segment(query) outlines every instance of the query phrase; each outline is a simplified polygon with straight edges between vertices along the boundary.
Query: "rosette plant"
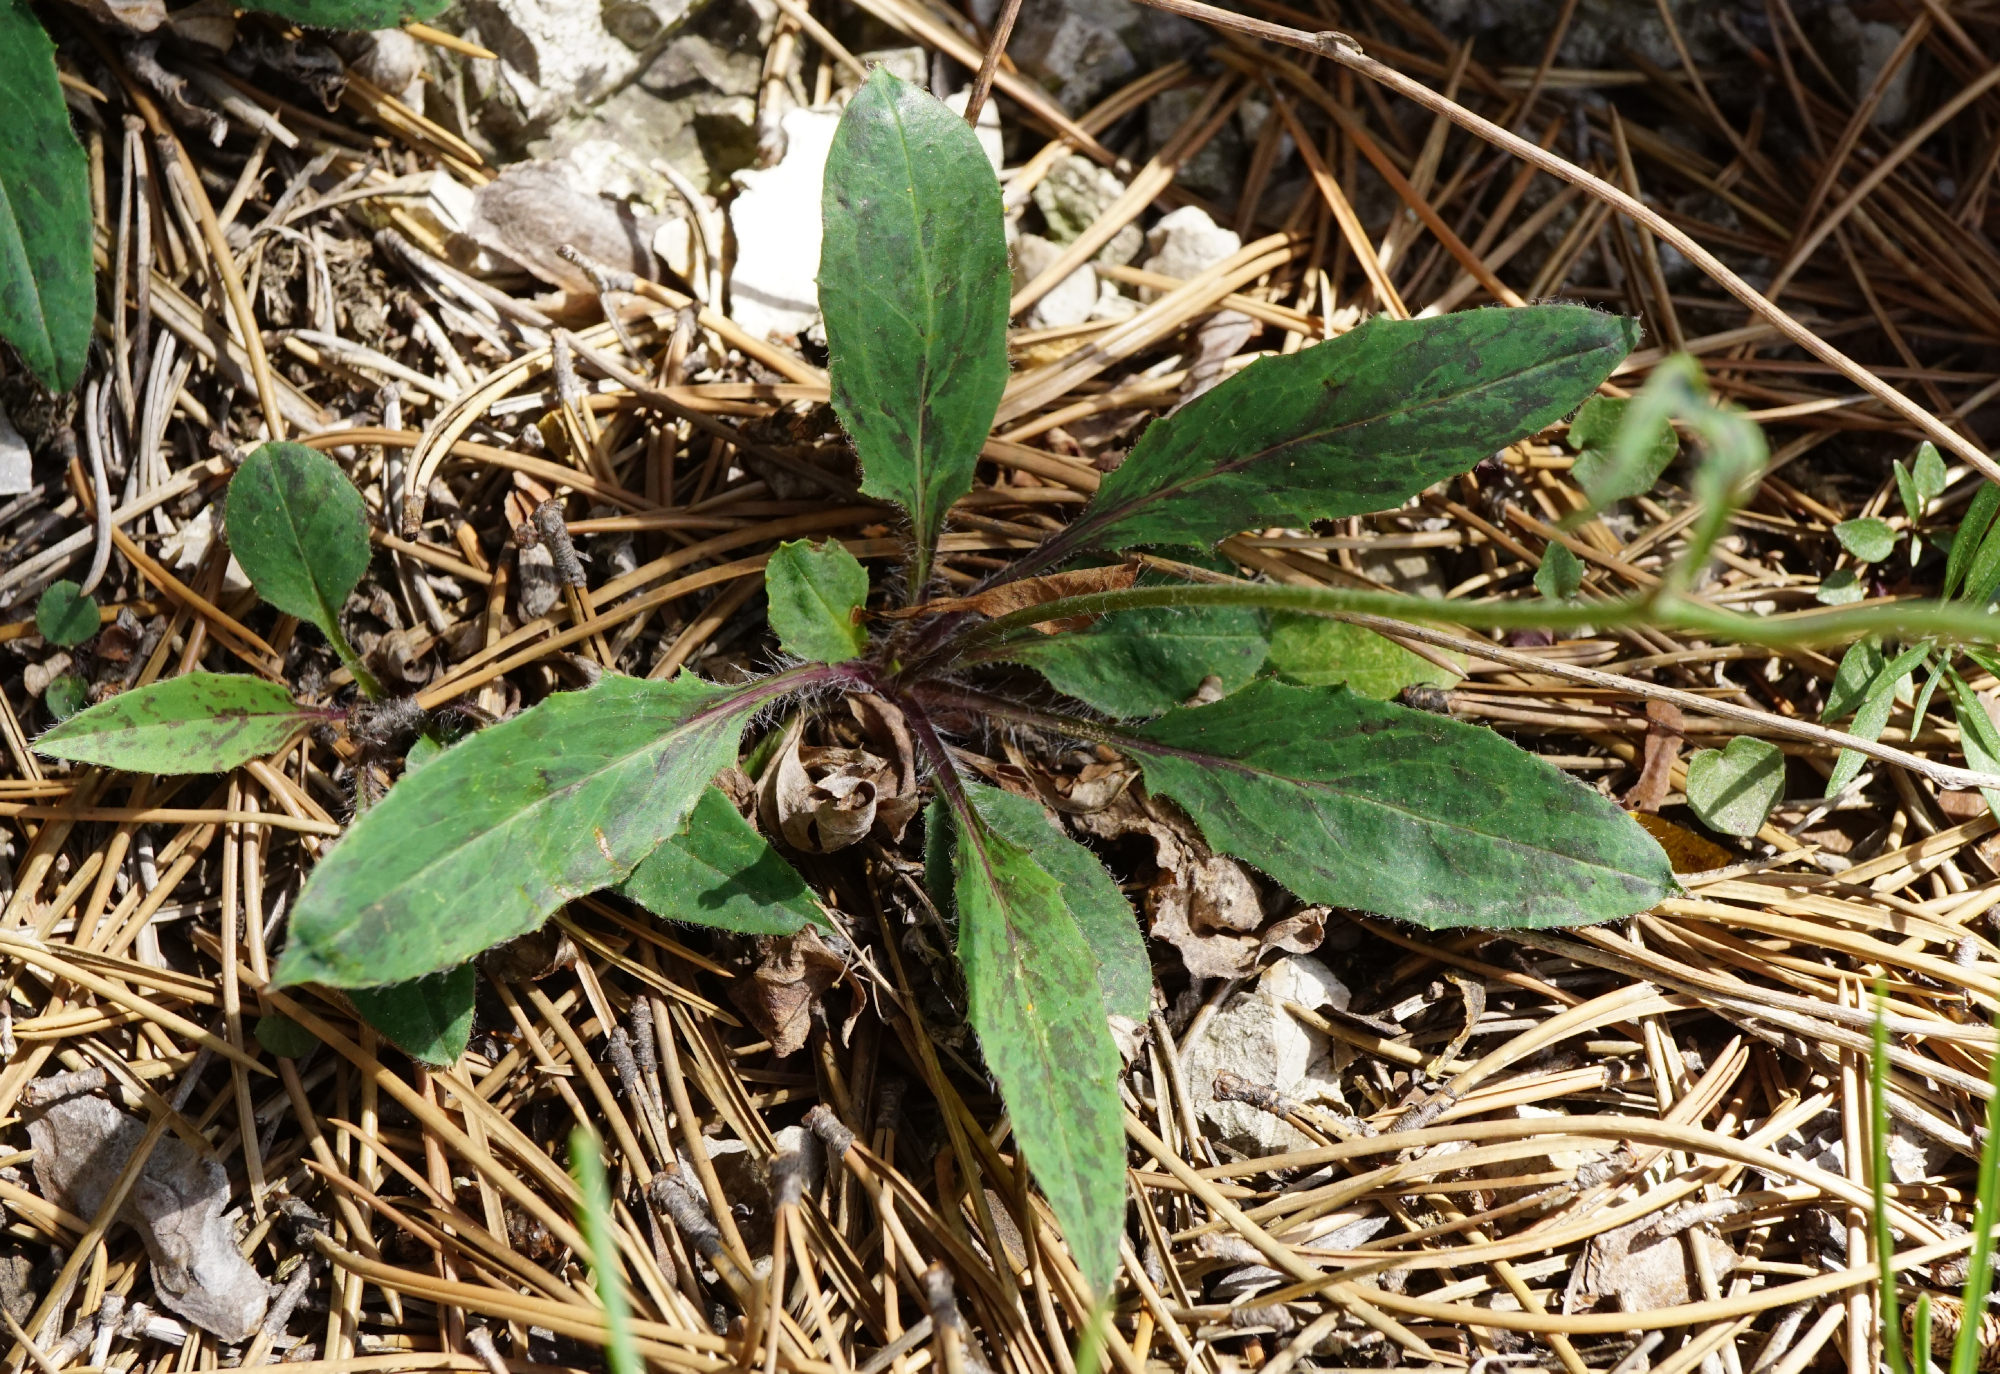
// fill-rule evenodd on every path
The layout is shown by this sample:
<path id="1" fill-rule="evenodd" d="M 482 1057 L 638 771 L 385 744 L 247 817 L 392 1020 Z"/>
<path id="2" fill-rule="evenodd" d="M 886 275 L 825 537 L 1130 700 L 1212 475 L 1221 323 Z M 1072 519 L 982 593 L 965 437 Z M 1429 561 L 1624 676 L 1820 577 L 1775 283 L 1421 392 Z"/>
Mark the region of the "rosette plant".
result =
<path id="1" fill-rule="evenodd" d="M 1149 791 L 1178 803 L 1213 848 L 1250 864 L 1304 901 L 1365 910 L 1435 928 L 1594 923 L 1644 910 L 1674 888 L 1661 848 L 1609 800 L 1488 730 L 1348 692 L 1262 677 L 1269 608 L 1307 609 L 1299 592 L 1214 573 L 1186 560 L 1241 530 L 1387 510 L 1577 410 L 1635 344 L 1634 323 L 1572 304 L 1480 310 L 1420 321 L 1375 320 L 1327 342 L 1259 361 L 1151 427 L 1075 519 L 963 596 L 936 596 L 935 563 L 949 510 L 968 493 L 1007 383 L 1008 267 L 998 180 L 966 124 L 928 94 L 879 69 L 846 109 L 827 165 L 820 286 L 834 408 L 857 453 L 865 492 L 906 512 L 907 558 L 900 576 L 876 582 L 841 543 L 784 545 L 766 568 L 770 623 L 790 666 L 744 685 L 607 676 L 470 735 L 406 774 L 321 859 L 295 905 L 277 981 L 346 988 L 432 1027 L 431 1052 L 462 1049 L 478 953 L 537 928 L 568 901 L 610 888 L 665 918 L 778 935 L 827 919 L 794 869 L 711 782 L 740 758 L 747 728 L 783 707 L 798 721 L 865 697 L 908 733 L 929 798 L 924 839 L 935 902 L 953 924 L 978 1047 L 1005 1100 L 1013 1133 L 1091 1285 L 1110 1291 L 1124 1219 L 1124 1149 L 1112 1017 L 1146 1017 L 1152 973 L 1136 915 L 1102 862 L 1030 801 L 982 783 L 961 764 L 948 737 L 990 727 L 1089 742 L 1130 759 Z M 117 697 L 44 736 L 44 750 L 116 764 L 88 723 Z M 1028 669 L 1054 690 L 1008 694 Z"/>

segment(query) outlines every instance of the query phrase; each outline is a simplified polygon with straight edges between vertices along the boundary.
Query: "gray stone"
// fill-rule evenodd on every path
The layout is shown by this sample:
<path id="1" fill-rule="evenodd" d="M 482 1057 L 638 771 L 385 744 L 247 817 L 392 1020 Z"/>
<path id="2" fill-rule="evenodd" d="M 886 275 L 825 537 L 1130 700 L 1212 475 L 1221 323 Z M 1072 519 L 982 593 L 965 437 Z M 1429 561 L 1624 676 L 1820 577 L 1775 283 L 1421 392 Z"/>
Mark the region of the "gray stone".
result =
<path id="1" fill-rule="evenodd" d="M 497 61 L 474 59 L 469 64 L 481 106 L 479 121 L 498 137 L 513 138 L 538 132 L 570 109 L 594 103 L 628 80 L 639 68 L 640 56 L 609 32 L 600 5 L 569 0 L 471 0 L 465 9 L 465 33 L 497 54 Z"/>
<path id="2" fill-rule="evenodd" d="M 1824 11 L 1817 26 L 1824 50 L 1836 75 L 1847 78 L 1851 94 L 1858 100 L 1872 86 L 1903 38 L 1903 31 L 1890 23 L 1859 19 L 1846 4 L 1834 4 Z M 1911 82 L 1916 63 L 1907 59 L 1890 79 L 1870 121 L 1876 127 L 1888 129 L 1900 126 L 1909 115 Z"/>
<path id="3" fill-rule="evenodd" d="M 785 116 L 786 155 L 775 167 L 739 171 L 735 177 L 741 189 L 729 208 L 736 241 L 736 253 L 729 293 L 731 318 L 759 338 L 796 336 L 811 327 L 818 316 L 816 277 L 821 244 L 821 201 L 827 156 L 840 116 L 829 110 L 793 110 Z"/>
<path id="4" fill-rule="evenodd" d="M 1028 312 L 1026 323 L 1029 328 L 1050 328 L 1082 323 L 1090 318 L 1099 298 L 1098 278 L 1088 263 L 1071 273 L 1045 294 Z M 1012 246 L 1015 291 L 1037 278 L 1063 255 L 1063 247 L 1037 235 L 1021 233 Z"/>
<path id="5" fill-rule="evenodd" d="M 1186 189 L 1226 207 L 1232 206 L 1240 189 L 1242 178 L 1250 160 L 1250 150 L 1238 120 L 1228 120 L 1182 167 L 1176 181 Z M 1201 88 L 1189 86 L 1171 89 L 1153 98 L 1146 106 L 1146 123 L 1149 146 L 1156 150 L 1164 148 L 1198 111 L 1206 94 Z"/>
<path id="6" fill-rule="evenodd" d="M 0 496 L 13 496 L 28 492 L 33 486 L 31 447 L 19 433 L 5 414 L 0 412 Z"/>
<path id="7" fill-rule="evenodd" d="M 1239 993 L 1211 1021 L 1205 1033 L 1186 1051 L 1182 1073 L 1198 1115 L 1218 1128 L 1225 1143 L 1254 1155 L 1311 1147 L 1312 1141 L 1277 1117 L 1243 1103 L 1217 1101 L 1212 1090 L 1216 1075 L 1225 1070 L 1307 1103 L 1338 1092 L 1338 1060 L 1342 1052 L 1326 1036 L 1301 1024 L 1280 1003 L 1288 1000 L 1310 1008 L 1329 1006 L 1344 1010 L 1349 1004 L 1350 991 L 1330 969 L 1310 955 L 1287 955 L 1265 971 L 1255 988 Z"/>
<path id="8" fill-rule="evenodd" d="M 1080 113 L 1114 89 L 1141 73 L 1172 60 L 1200 53 L 1214 40 L 1200 28 L 1177 17 L 1124 0 L 1024 0 L 1008 52 L 1022 70 L 1049 91 L 1072 114 Z"/>
<path id="9" fill-rule="evenodd" d="M 1143 270 L 1184 280 L 1194 277 L 1237 253 L 1242 247 L 1241 239 L 1234 231 L 1217 226 L 1205 211 L 1195 206 L 1187 206 L 1170 213 L 1157 222 L 1146 236 L 1148 256 L 1143 265 Z"/>
<path id="10" fill-rule="evenodd" d="M 1066 245 L 1078 239 L 1127 188 L 1112 172 L 1077 154 L 1068 154 L 1059 159 L 1051 170 L 1034 188 L 1031 196 L 1044 217 L 1051 241 Z M 1096 254 L 1094 261 L 1116 266 L 1128 264 L 1138 255 L 1144 243 L 1144 234 L 1136 223 L 1128 223 Z"/>

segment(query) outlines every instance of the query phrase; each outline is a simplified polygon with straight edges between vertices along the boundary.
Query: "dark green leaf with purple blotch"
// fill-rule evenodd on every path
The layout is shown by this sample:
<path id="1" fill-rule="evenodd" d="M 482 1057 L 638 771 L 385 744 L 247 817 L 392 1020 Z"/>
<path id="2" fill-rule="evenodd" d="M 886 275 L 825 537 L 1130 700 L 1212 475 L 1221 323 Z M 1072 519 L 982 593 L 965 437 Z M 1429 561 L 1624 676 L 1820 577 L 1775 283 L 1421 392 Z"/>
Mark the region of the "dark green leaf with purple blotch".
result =
<path id="1" fill-rule="evenodd" d="M 1565 416 L 1593 393 L 1638 341 L 1637 322 L 1571 304 L 1472 311 L 1410 322 L 1377 318 L 1335 339 L 1287 356 L 1262 359 L 1149 428 L 1126 461 L 1105 478 L 1094 500 L 1056 542 L 1061 548 L 1124 548 L 1149 544 L 1211 545 L 1242 530 L 1393 509 L 1434 483 L 1467 471 L 1489 455 Z"/>
<path id="2" fill-rule="evenodd" d="M 351 988 L 406 981 L 465 963 L 494 944 L 536 929 L 563 903 L 620 882 L 684 821 L 717 771 L 734 762 L 744 723 L 773 693 L 760 687 L 722 688 L 687 675 L 662 683 L 609 675 L 588 690 L 556 693 L 531 709 L 469 737 L 402 778 L 316 866 L 295 907 L 278 982 L 317 982 Z"/>
<path id="3" fill-rule="evenodd" d="M 75 386 L 83 371 L 95 307 L 91 217 L 87 158 L 74 133 L 58 79 L 54 46 L 26 0 L 0 0 L 0 179 L 0 338 L 13 345 L 30 371 L 51 391 L 64 392 Z"/>
<path id="4" fill-rule="evenodd" d="M 879 67 L 844 111 L 826 165 L 819 295 L 828 341 L 831 400 L 860 457 L 866 494 L 900 503 L 908 511 L 916 535 L 909 586 L 923 590 L 947 508 L 967 492 L 1008 377 L 1006 330 L 1010 284 L 998 181 L 971 128 L 939 100 Z"/>
<path id="5" fill-rule="evenodd" d="M 1485 728 L 1353 695 L 1343 688 L 1303 688 L 1265 679 L 1214 705 L 1182 709 L 1112 741 L 1139 762 L 1150 790 L 1170 796 L 1190 813 L 1213 848 L 1255 865 L 1308 902 L 1363 909 L 1428 927 L 1545 927 L 1598 922 L 1644 910 L 1676 889 L 1662 849 L 1612 802 Z"/>
<path id="6" fill-rule="evenodd" d="M 118 694 L 65 720 L 35 740 L 35 750 L 44 755 L 133 772 L 171 775 L 224 772 L 282 750 L 301 730 L 335 715 L 325 709 L 299 706 L 284 687 L 252 676 L 194 672 Z"/>
<path id="7" fill-rule="evenodd" d="M 311 28 L 343 30 L 374 30 L 399 27 L 411 21 L 433 18 L 448 8 L 449 0 L 250 0 L 244 8 L 273 14 Z"/>
<path id="8" fill-rule="evenodd" d="M 1123 1134 L 1117 1080 L 1121 1062 L 1109 1029 L 1098 963 L 1065 896 L 1069 886 L 1037 861 L 1037 854 L 1004 836 L 975 807 L 953 816 L 953 896 L 958 918 L 958 955 L 967 985 L 968 1015 L 988 1067 L 997 1080 L 1029 1168 L 1054 1212 L 1080 1271 L 1098 1296 L 1107 1296 L 1116 1273 L 1125 1202 Z"/>

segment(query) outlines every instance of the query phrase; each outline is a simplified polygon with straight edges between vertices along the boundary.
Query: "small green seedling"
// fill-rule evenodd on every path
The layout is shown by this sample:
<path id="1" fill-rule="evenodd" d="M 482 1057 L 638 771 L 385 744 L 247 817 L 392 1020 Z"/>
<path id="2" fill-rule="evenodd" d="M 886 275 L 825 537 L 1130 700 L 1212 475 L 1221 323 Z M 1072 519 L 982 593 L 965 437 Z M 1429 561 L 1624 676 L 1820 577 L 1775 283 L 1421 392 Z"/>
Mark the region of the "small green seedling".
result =
<path id="1" fill-rule="evenodd" d="M 101 621 L 98 604 L 93 597 L 83 592 L 77 583 L 62 579 L 48 586 L 37 601 L 35 620 L 37 630 L 46 642 L 65 648 L 83 643 L 97 634 Z"/>

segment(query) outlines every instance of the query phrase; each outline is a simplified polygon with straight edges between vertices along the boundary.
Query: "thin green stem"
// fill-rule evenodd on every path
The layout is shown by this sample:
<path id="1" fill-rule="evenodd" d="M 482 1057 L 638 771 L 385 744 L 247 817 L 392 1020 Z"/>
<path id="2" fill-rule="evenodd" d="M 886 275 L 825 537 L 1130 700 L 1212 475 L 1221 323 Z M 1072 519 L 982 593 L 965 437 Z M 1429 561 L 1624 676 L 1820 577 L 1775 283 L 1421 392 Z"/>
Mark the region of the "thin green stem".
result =
<path id="1" fill-rule="evenodd" d="M 320 603 L 321 615 L 316 624 L 354 680 L 357 687 L 370 702 L 381 702 L 385 695 L 379 682 L 365 666 L 360 656 L 348 641 L 341 629 L 338 608 L 327 605 L 322 596 L 314 599 Z"/>
<path id="2" fill-rule="evenodd" d="M 1894 1243 L 1887 1201 L 1889 1119 L 1886 990 L 1880 978 L 1875 986 L 1876 1014 L 1872 1028 L 1869 1123 L 1873 1237 L 1880 1271 L 1878 1290 L 1878 1312 L 1884 1360 L 1892 1374 L 1910 1374 L 1899 1318 L 1897 1285 L 1893 1263 Z"/>
<path id="3" fill-rule="evenodd" d="M 1910 602 L 1820 610 L 1765 617 L 1747 616 L 1671 595 L 1655 594 L 1581 605 L 1543 601 L 1464 603 L 1327 587 L 1313 588 L 1241 582 L 1218 585 L 1147 586 L 1054 600 L 982 623 L 960 639 L 962 651 L 999 642 L 1014 632 L 1057 620 L 1146 608 L 1232 606 L 1332 615 L 1365 614 L 1483 629 L 1531 628 L 1565 630 L 1646 625 L 1714 639 L 1724 639 L 1778 649 L 1844 644 L 1871 633 L 1883 633 L 1905 643 L 1929 636 L 1970 644 L 2000 644 L 2000 618 L 1961 604 Z"/>
<path id="4" fill-rule="evenodd" d="M 1992 1094 L 1988 1098 L 1984 1138 L 1981 1149 L 1972 1245 L 1963 1292 L 1962 1316 L 1951 1365 L 1951 1374 L 1977 1374 L 1982 1356 L 1980 1335 L 1992 1280 L 1993 1250 L 1992 1241 L 1996 1204 L 2000 1204 L 2000 1054 L 1994 1055 L 1991 1070 Z"/>
<path id="5" fill-rule="evenodd" d="M 634 1341 L 625 1293 L 621 1281 L 600 1140 L 585 1126 L 576 1127 L 570 1137 L 571 1168 L 582 1196 L 579 1221 L 591 1251 L 591 1261 L 608 1328 L 607 1362 L 612 1374 L 646 1374 Z"/>

